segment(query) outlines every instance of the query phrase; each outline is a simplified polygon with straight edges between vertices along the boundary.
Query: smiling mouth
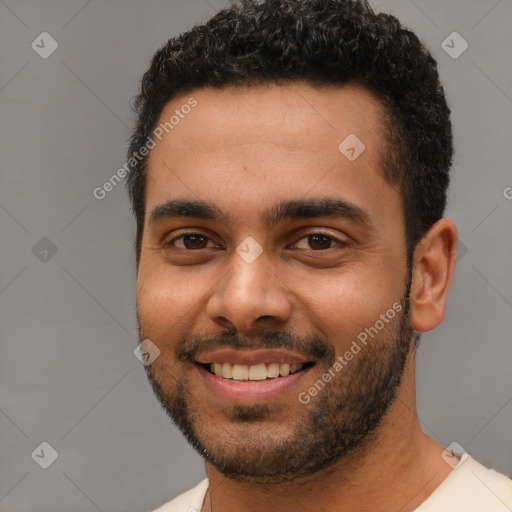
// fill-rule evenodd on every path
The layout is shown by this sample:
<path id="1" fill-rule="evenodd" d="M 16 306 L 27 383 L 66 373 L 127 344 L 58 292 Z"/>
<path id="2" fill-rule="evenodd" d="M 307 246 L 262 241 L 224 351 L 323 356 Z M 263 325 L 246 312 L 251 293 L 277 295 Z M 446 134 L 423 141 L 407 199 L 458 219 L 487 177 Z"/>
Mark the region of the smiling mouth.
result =
<path id="1" fill-rule="evenodd" d="M 315 362 L 308 362 L 301 364 L 275 363 L 264 363 L 251 365 L 224 363 L 196 363 L 204 368 L 210 373 L 229 381 L 245 382 L 258 381 L 281 378 L 301 371 L 313 366 Z"/>

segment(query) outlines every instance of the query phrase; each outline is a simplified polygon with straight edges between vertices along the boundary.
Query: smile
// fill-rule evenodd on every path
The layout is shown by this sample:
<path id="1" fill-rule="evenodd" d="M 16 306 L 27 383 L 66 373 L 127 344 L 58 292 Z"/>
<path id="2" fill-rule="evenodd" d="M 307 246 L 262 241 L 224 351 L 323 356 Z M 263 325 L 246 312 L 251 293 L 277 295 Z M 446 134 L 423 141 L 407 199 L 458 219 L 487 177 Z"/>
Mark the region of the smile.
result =
<path id="1" fill-rule="evenodd" d="M 309 359 L 307 355 L 283 349 L 263 349 L 237 350 L 230 348 L 223 348 L 218 350 L 204 351 L 196 354 L 194 362 L 202 382 L 210 394 L 223 401 L 227 401 L 231 403 L 259 403 L 272 401 L 289 393 L 298 386 L 299 382 L 304 379 L 316 362 Z"/>
<path id="2" fill-rule="evenodd" d="M 287 376 L 295 373 L 314 364 L 313 362 L 301 364 L 280 363 L 276 362 L 267 364 L 263 363 L 251 365 L 242 364 L 220 363 L 217 362 L 213 363 L 208 363 L 201 365 L 212 374 L 227 380 L 238 381 L 260 381 L 268 379 L 274 379 Z"/>

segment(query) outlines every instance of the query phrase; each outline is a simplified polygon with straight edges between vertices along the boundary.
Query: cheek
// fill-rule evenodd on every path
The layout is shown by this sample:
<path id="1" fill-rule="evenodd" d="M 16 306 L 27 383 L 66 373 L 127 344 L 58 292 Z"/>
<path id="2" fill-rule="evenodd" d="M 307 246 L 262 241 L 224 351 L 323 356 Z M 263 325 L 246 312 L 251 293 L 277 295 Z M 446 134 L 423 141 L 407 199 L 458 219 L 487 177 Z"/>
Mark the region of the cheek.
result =
<path id="1" fill-rule="evenodd" d="M 382 268 L 373 272 L 366 266 L 360 272 L 356 271 L 341 273 L 336 276 L 316 277 L 312 281 L 300 280 L 305 284 L 297 290 L 297 294 L 310 320 L 318 331 L 324 334 L 329 341 L 333 342 L 338 350 L 343 350 L 357 335 L 373 325 L 389 310 L 399 306 L 401 297 L 404 290 L 400 280 L 392 279 L 388 268 L 385 273 Z"/>
<path id="2" fill-rule="evenodd" d="M 165 272 L 161 272 L 156 266 L 152 266 L 142 261 L 138 276 L 137 275 L 136 290 L 136 294 L 137 306 L 139 317 L 145 336 L 151 339 L 161 338 L 165 332 L 169 332 L 172 325 L 176 322 L 175 315 L 179 314 L 179 304 L 176 287 L 173 287 L 169 279 L 165 277 Z"/>
<path id="3" fill-rule="evenodd" d="M 156 264 L 152 266 L 141 264 L 136 284 L 136 296 L 138 312 L 141 324 L 146 337 L 169 341 L 183 335 L 190 327 L 190 320 L 201 305 L 203 298 L 208 290 L 207 283 L 196 277 L 192 278 L 189 272 L 172 271 L 168 266 Z"/>

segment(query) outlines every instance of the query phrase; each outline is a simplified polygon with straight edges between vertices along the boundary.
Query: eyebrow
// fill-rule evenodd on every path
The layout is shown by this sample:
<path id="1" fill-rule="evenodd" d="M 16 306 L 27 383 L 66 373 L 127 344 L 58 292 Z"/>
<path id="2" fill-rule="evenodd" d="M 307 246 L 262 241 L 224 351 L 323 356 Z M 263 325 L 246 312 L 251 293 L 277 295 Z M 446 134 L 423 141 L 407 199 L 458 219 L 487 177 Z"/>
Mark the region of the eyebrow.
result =
<path id="1" fill-rule="evenodd" d="M 368 212 L 362 208 L 344 199 L 327 197 L 315 199 L 300 199 L 283 201 L 264 212 L 264 219 L 269 227 L 273 227 L 287 220 L 309 219 L 323 217 L 346 219 L 370 227 L 374 225 Z M 172 199 L 164 203 L 156 206 L 152 211 L 149 218 L 149 225 L 155 225 L 165 220 L 176 218 L 192 218 L 202 220 L 207 220 L 225 223 L 229 222 L 229 215 L 214 204 L 204 200 Z"/>
<path id="2" fill-rule="evenodd" d="M 286 220 L 295 219 L 307 219 L 323 217 L 347 219 L 358 223 L 367 225 L 368 227 L 372 225 L 370 215 L 362 208 L 344 199 L 336 198 L 322 198 L 318 199 L 302 199 L 285 201 L 278 204 L 270 211 L 266 212 L 266 219 L 269 226 L 274 226 Z"/>
<path id="3" fill-rule="evenodd" d="M 227 222 L 228 216 L 213 204 L 202 200 L 173 199 L 156 206 L 152 211 L 149 218 L 149 225 L 154 225 L 164 220 L 176 218 L 193 218 L 203 220 L 209 220 L 221 222 Z"/>

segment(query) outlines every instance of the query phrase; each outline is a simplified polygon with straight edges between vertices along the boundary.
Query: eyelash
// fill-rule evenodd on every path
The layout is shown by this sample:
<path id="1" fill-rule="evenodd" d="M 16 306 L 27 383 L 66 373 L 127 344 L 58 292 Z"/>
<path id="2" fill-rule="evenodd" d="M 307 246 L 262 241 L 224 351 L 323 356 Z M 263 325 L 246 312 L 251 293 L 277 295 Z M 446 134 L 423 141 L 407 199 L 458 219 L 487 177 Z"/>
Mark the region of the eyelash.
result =
<path id="1" fill-rule="evenodd" d="M 319 231 L 317 232 L 309 233 L 303 236 L 294 242 L 295 245 L 300 241 L 309 237 L 319 235 L 324 236 L 332 241 L 337 243 L 341 246 L 346 246 L 348 243 L 335 237 L 330 234 Z M 174 242 L 183 238 L 186 236 L 197 235 L 211 241 L 213 240 L 209 237 L 197 232 L 186 232 L 178 236 L 163 244 L 166 249 L 170 248 L 174 246 Z M 191 249 L 183 248 L 179 247 L 178 249 L 189 252 L 196 252 L 202 249 Z M 326 249 L 321 249 L 317 250 L 311 249 L 309 250 L 316 252 L 320 252 L 328 250 L 334 247 L 330 247 Z"/>

